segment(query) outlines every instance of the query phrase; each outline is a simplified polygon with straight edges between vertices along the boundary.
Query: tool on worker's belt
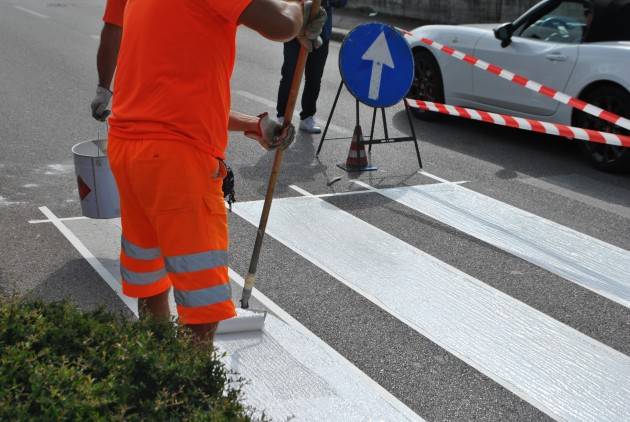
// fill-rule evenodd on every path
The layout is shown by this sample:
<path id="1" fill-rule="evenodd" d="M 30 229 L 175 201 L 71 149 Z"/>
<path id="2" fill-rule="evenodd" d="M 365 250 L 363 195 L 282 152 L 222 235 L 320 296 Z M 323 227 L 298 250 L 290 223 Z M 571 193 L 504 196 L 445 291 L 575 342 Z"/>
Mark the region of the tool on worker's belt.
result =
<path id="1" fill-rule="evenodd" d="M 241 299 L 241 307 L 245 309 L 249 308 L 249 300 L 255 283 L 256 271 L 271 205 L 274 191 L 280 169 L 284 151 L 279 148 L 277 148 L 268 185 L 263 208 L 248 272 L 246 277 Z M 294 73 L 291 87 L 285 112 L 284 127 L 288 126 L 291 122 L 301 82 L 308 53 L 308 51 L 302 46 L 299 53 Z M 321 0 L 313 0 L 311 7 L 309 19 L 313 19 L 317 14 L 320 8 Z"/>
<path id="2" fill-rule="evenodd" d="M 230 212 L 232 211 L 232 205 L 235 201 L 235 181 L 234 174 L 232 170 L 222 159 L 218 161 L 225 167 L 226 171 L 226 175 L 223 179 L 222 188 L 223 194 L 225 199 L 228 204 Z"/>

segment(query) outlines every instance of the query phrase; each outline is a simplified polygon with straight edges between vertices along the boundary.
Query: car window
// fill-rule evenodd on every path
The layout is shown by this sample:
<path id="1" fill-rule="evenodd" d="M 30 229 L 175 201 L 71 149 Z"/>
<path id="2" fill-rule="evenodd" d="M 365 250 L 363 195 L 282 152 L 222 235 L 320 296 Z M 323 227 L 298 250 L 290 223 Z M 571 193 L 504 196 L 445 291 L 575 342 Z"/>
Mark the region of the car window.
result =
<path id="1" fill-rule="evenodd" d="M 585 38 L 592 20 L 592 9 L 589 4 L 585 2 L 569 1 L 564 1 L 559 3 L 557 7 L 536 20 L 528 22 L 516 31 L 516 35 L 521 37 L 526 38 L 559 43 L 576 44 L 581 43 Z"/>

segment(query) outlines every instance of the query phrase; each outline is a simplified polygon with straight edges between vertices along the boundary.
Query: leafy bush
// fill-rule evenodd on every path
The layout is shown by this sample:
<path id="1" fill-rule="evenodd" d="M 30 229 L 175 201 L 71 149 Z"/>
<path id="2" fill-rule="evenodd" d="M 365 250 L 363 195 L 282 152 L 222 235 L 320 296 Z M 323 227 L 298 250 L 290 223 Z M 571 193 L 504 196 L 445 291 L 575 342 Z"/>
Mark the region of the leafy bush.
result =
<path id="1" fill-rule="evenodd" d="M 130 420 L 251 421 L 251 411 L 240 403 L 240 380 L 236 386 L 216 354 L 193 343 L 185 331 L 167 322 L 146 321 L 134 322 L 100 311 L 84 313 L 67 303 L 46 304 L 42 303 L 0 302 L 0 420 Z"/>

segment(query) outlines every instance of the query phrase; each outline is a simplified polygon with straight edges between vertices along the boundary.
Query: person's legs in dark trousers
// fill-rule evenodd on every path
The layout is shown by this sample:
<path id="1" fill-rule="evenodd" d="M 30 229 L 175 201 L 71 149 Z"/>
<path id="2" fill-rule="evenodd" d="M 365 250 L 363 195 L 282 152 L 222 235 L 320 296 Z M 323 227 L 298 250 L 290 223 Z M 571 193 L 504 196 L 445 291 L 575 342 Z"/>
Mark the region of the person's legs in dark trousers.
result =
<path id="1" fill-rule="evenodd" d="M 277 116 L 283 118 L 286 107 L 294 73 L 300 48 L 300 43 L 295 39 L 288 42 L 284 43 L 284 61 L 282 66 L 280 86 L 279 87 L 277 101 Z"/>
<path id="2" fill-rule="evenodd" d="M 329 47 L 329 41 L 325 41 L 322 46 L 309 54 L 305 68 L 305 84 L 302 99 L 302 110 L 300 114 L 301 119 L 314 116 L 316 112 L 316 105 L 321 85 L 321 79 L 323 75 Z M 281 72 L 282 75 L 279 88 L 277 102 L 277 117 L 283 117 L 286 107 L 301 44 L 295 39 L 284 44 L 284 60 Z"/>
<path id="3" fill-rule="evenodd" d="M 323 45 L 319 48 L 311 52 L 308 57 L 305 69 L 305 83 L 301 101 L 302 109 L 299 117 L 303 120 L 316 114 L 316 105 L 320 90 L 322 78 L 327 58 L 329 46 L 329 41 L 324 41 Z"/>

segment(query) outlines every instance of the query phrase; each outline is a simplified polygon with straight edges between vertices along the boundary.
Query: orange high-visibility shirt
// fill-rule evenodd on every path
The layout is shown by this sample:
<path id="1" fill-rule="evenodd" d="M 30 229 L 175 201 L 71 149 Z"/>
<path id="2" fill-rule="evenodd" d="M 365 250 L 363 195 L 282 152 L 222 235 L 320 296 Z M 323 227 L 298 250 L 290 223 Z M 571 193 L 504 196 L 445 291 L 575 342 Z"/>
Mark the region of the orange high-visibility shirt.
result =
<path id="1" fill-rule="evenodd" d="M 239 17 L 252 0 L 129 0 L 126 5 L 122 40 L 117 67 L 110 131 L 113 136 L 126 139 L 144 139 L 184 141 L 196 146 L 218 158 L 223 159 L 227 144 L 230 103 L 230 80 L 235 60 L 236 29 Z"/>
<path id="2" fill-rule="evenodd" d="M 103 22 L 121 27 L 123 26 L 123 21 L 124 11 L 127 0 L 107 0 L 107 2 L 103 18 Z"/>

